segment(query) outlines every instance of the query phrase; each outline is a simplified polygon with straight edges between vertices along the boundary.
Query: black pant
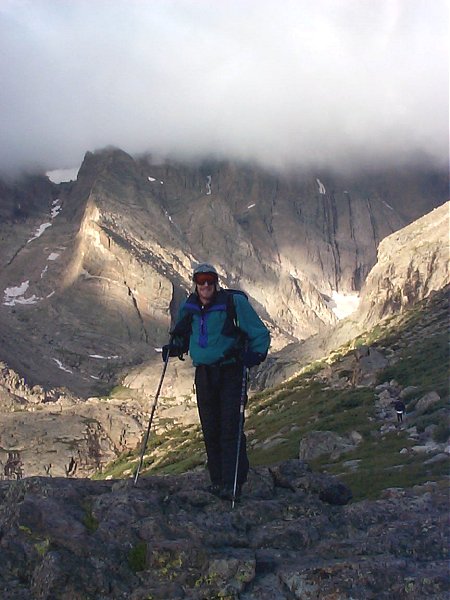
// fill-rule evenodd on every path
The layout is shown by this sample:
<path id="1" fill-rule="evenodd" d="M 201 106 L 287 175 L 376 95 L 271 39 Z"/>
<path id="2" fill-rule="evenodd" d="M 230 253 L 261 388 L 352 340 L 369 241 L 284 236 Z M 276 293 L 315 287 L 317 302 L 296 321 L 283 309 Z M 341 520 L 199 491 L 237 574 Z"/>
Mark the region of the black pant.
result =
<path id="1" fill-rule="evenodd" d="M 195 378 L 198 408 L 208 460 L 208 469 L 212 483 L 232 486 L 234 482 L 236 462 L 237 445 L 240 419 L 240 407 L 242 391 L 243 369 L 241 364 L 207 366 L 203 365 L 196 368 Z M 242 485 L 246 480 L 249 468 L 246 447 L 246 439 L 242 429 L 237 482 Z M 245 394 L 244 401 L 246 405 L 247 398 Z M 241 418 L 244 422 L 244 413 Z"/>

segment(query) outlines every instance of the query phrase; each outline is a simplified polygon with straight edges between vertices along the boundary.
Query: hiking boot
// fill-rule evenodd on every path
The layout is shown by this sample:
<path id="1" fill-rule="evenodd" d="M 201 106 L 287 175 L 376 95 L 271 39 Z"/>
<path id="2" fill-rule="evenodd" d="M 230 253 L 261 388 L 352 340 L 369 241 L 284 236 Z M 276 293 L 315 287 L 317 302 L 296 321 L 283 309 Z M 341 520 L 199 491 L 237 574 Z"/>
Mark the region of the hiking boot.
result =
<path id="1" fill-rule="evenodd" d="M 230 486 L 224 485 L 221 490 L 220 494 L 220 498 L 224 500 L 231 501 L 233 500 L 233 492 L 234 486 Z M 240 500 L 241 492 L 242 485 L 237 483 L 235 496 L 234 498 L 235 502 L 239 501 Z"/>
<path id="2" fill-rule="evenodd" d="M 215 484 L 213 483 L 207 487 L 207 491 L 213 495 L 218 496 L 216 497 L 221 497 L 221 494 L 222 488 L 221 484 Z"/>

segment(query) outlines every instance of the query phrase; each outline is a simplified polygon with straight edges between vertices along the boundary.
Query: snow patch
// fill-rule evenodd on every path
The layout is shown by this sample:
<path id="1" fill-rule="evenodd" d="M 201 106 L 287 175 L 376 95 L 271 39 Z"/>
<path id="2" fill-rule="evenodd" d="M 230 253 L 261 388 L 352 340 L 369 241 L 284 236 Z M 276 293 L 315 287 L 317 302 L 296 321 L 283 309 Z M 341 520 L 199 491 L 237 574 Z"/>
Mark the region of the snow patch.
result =
<path id="1" fill-rule="evenodd" d="M 151 182 L 157 181 L 156 180 L 156 179 L 152 177 L 148 176 L 148 180 Z"/>
<path id="2" fill-rule="evenodd" d="M 46 229 L 52 226 L 52 223 L 48 222 L 40 225 L 35 231 L 33 235 L 27 242 L 27 244 L 34 240 L 38 238 L 43 234 Z M 51 210 L 50 215 L 51 219 L 54 219 L 61 211 L 61 206 L 60 201 L 61 200 L 57 199 L 53 201 Z"/>
<path id="3" fill-rule="evenodd" d="M 319 193 L 323 195 L 327 194 L 326 193 L 326 189 L 322 182 L 321 183 L 320 179 L 316 178 L 316 181 L 318 185 L 319 189 Z"/>
<path id="4" fill-rule="evenodd" d="M 12 287 L 4 289 L 4 297 L 3 304 L 6 306 L 13 306 L 17 304 L 24 304 L 24 305 L 37 303 L 39 299 L 34 295 L 30 296 L 29 298 L 25 298 L 25 293 L 28 289 L 29 285 L 29 279 L 16 287 Z"/>
<path id="5" fill-rule="evenodd" d="M 92 358 L 101 359 L 118 359 L 119 357 L 119 355 L 107 356 L 98 355 L 94 354 L 90 354 L 88 355 Z"/>
<path id="6" fill-rule="evenodd" d="M 61 255 L 58 253 L 52 253 L 48 256 L 47 260 L 50 261 L 54 261 Z"/>
<path id="7" fill-rule="evenodd" d="M 383 200 L 383 202 L 382 200 L 383 204 L 391 210 L 393 211 L 394 209 L 393 207 L 388 204 L 388 203 Z"/>
<path id="8" fill-rule="evenodd" d="M 64 182 L 72 181 L 77 179 L 78 172 L 79 170 L 79 166 L 78 168 L 64 169 L 60 169 L 48 171 L 44 174 L 54 183 L 58 184 Z"/>
<path id="9" fill-rule="evenodd" d="M 343 319 L 347 317 L 357 310 L 360 301 L 359 294 L 356 293 L 352 294 L 345 294 L 334 291 L 332 293 L 332 298 L 328 305 L 334 313 L 339 320 Z"/>
<path id="10" fill-rule="evenodd" d="M 174 222 L 172 218 L 167 211 L 168 210 L 164 210 L 165 215 L 172 224 L 174 224 Z"/>
<path id="11" fill-rule="evenodd" d="M 52 358 L 53 361 L 55 361 L 60 369 L 69 373 L 73 373 L 73 371 L 64 366 L 61 361 L 55 358 Z"/>
<path id="12" fill-rule="evenodd" d="M 18 286 L 16 287 L 6 288 L 5 293 L 12 297 L 17 296 L 23 295 L 25 293 L 29 286 L 29 280 L 23 282 Z"/>
<path id="13" fill-rule="evenodd" d="M 250 205 L 246 208 L 250 209 L 256 206 L 256 204 L 254 203 Z"/>
<path id="14" fill-rule="evenodd" d="M 43 223 L 45 224 L 40 225 L 34 233 L 33 237 L 28 240 L 27 243 L 27 244 L 36 239 L 40 237 L 49 226 L 50 228 L 52 224 L 50 223 Z"/>
<path id="15" fill-rule="evenodd" d="M 57 199 L 53 201 L 51 211 L 51 217 L 52 219 L 56 217 L 61 211 L 61 206 L 60 201 L 61 200 Z"/>

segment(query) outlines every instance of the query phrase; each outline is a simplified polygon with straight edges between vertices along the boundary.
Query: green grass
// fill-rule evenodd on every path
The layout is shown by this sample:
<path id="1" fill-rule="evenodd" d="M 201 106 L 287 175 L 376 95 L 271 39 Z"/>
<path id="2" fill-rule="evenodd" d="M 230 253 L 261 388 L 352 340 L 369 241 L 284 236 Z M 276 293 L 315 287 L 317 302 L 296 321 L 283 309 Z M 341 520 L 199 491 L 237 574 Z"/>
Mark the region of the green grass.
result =
<path id="1" fill-rule="evenodd" d="M 180 474 L 205 463 L 205 455 L 203 443 L 198 426 L 187 428 L 175 427 L 164 433 L 158 434 L 151 432 L 147 445 L 141 470 L 142 475 L 150 471 L 154 473 Z M 136 450 L 124 453 L 108 465 L 102 472 L 95 475 L 97 479 L 130 477 L 137 467 L 142 449 L 142 445 L 140 443 Z"/>
<path id="2" fill-rule="evenodd" d="M 131 392 L 130 388 L 128 388 L 122 385 L 115 385 L 109 392 L 108 397 L 111 398 L 121 398 L 125 397 L 126 398 L 130 396 Z"/>
<path id="3" fill-rule="evenodd" d="M 255 438 L 259 440 L 258 432 L 264 432 L 263 440 L 278 434 L 286 440 L 277 446 L 266 448 L 250 448 L 249 453 L 250 462 L 254 465 L 270 465 L 280 461 L 298 457 L 300 440 L 306 433 L 317 430 L 325 431 L 330 430 L 342 435 L 357 429 L 363 436 L 372 428 L 367 418 L 372 415 L 373 393 L 371 389 L 363 388 L 352 390 L 327 390 L 323 384 L 312 382 L 309 386 L 294 392 L 289 392 L 287 396 L 278 395 L 275 401 L 247 418 L 247 430 L 255 430 L 255 434 L 249 435 L 249 443 Z M 288 431 L 294 426 L 294 430 Z M 285 428 L 289 430 L 284 433 Z"/>
<path id="4" fill-rule="evenodd" d="M 397 453 L 392 454 L 388 461 L 380 460 L 379 453 L 361 460 L 358 470 L 352 473 L 343 473 L 341 468 L 335 469 L 335 474 L 350 487 L 353 493 L 353 501 L 358 501 L 366 498 L 377 499 L 383 490 L 393 487 L 408 488 L 431 480 L 436 481 L 444 479 L 449 475 L 449 460 L 428 465 L 424 464 L 423 456 L 415 455 L 405 458 Z M 358 456 L 358 452 L 345 455 L 348 461 Z M 391 451 L 386 448 L 386 453 Z M 328 472 L 333 473 L 333 469 Z"/>
<path id="5" fill-rule="evenodd" d="M 145 570 L 147 563 L 147 545 L 145 542 L 141 541 L 131 548 L 127 556 L 128 564 L 131 570 L 135 573 Z"/>
<path id="6" fill-rule="evenodd" d="M 445 443 L 450 437 L 450 419 L 446 418 L 438 423 L 433 433 L 433 438 L 436 443 Z"/>
<path id="7" fill-rule="evenodd" d="M 395 379 L 403 386 L 415 384 L 422 392 L 434 390 L 442 397 L 448 397 L 449 355 L 448 347 L 449 337 L 448 332 L 444 331 L 430 338 L 425 337 L 420 343 L 414 342 L 399 351 L 400 361 L 384 370 L 378 377 L 379 382 Z"/>
<path id="8" fill-rule="evenodd" d="M 136 463 L 136 453 L 133 451 L 129 451 L 121 454 L 118 458 L 111 462 L 100 472 L 95 473 L 92 478 L 98 480 L 104 479 L 108 477 L 115 479 L 121 478 L 125 476 L 124 472 L 132 468 Z"/>
<path id="9" fill-rule="evenodd" d="M 93 533 L 98 529 L 99 525 L 99 523 L 95 516 L 93 515 L 91 506 L 85 506 L 85 513 L 82 521 L 89 533 Z"/>

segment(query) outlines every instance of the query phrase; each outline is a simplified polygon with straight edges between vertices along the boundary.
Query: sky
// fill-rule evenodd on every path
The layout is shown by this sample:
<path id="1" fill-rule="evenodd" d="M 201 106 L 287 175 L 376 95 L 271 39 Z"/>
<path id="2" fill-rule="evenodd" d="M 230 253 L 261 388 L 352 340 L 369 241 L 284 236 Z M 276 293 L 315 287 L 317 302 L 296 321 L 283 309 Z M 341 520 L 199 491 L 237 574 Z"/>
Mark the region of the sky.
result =
<path id="1" fill-rule="evenodd" d="M 133 154 L 151 152 L 155 161 L 166 156 L 187 160 L 209 158 L 246 160 L 275 168 L 310 166 L 350 169 L 364 165 L 395 164 L 425 158 L 444 166 L 448 159 L 448 124 L 449 0 L 8 0 L 0 0 L 0 173 L 77 168 L 86 152 L 113 145 Z"/>

